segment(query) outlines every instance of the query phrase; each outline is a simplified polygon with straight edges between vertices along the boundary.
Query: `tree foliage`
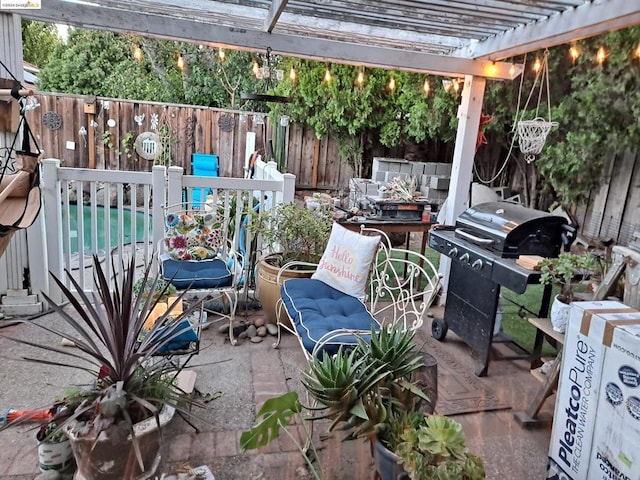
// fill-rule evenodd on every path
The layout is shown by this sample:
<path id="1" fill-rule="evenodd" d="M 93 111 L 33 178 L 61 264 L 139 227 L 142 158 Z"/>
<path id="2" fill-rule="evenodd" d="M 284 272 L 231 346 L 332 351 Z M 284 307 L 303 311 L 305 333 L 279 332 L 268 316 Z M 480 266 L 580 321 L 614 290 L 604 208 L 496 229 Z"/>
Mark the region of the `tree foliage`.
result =
<path id="1" fill-rule="evenodd" d="M 56 47 L 62 43 L 58 35 L 57 27 L 53 24 L 31 21 L 24 21 L 22 25 L 22 33 L 23 55 L 24 60 L 40 68 L 44 67 L 51 57 Z"/>

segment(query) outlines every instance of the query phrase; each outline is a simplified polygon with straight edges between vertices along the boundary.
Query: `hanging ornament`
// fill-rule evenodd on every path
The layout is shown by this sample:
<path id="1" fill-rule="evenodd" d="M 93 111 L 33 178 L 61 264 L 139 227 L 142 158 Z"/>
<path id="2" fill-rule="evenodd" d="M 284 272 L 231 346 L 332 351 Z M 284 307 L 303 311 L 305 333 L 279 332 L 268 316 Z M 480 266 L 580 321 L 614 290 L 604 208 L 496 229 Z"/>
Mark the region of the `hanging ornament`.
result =
<path id="1" fill-rule="evenodd" d="M 151 124 L 151 130 L 157 132 L 158 130 L 159 118 L 157 113 L 152 113 L 150 122 Z"/>
<path id="2" fill-rule="evenodd" d="M 539 64 L 540 66 L 535 78 L 531 91 L 523 109 L 521 117 L 517 124 L 517 134 L 520 150 L 525 156 L 525 160 L 529 163 L 533 162 L 538 154 L 541 152 L 551 128 L 558 126 L 558 122 L 551 121 L 550 97 L 548 71 L 548 51 L 545 51 L 543 58 Z M 536 89 L 538 89 L 538 96 L 535 114 L 534 120 L 523 120 L 528 104 Z M 548 120 L 539 116 L 539 112 L 542 94 L 546 86 L 548 114 Z"/>
<path id="3" fill-rule="evenodd" d="M 145 118 L 145 114 L 143 113 L 140 115 L 136 115 L 134 116 L 134 120 L 137 124 L 138 126 L 142 126 L 142 122 L 143 123 Z"/>
<path id="4" fill-rule="evenodd" d="M 44 126 L 51 130 L 57 130 L 61 128 L 63 123 L 61 115 L 56 112 L 51 111 L 47 111 L 47 112 L 43 114 L 42 121 Z"/>

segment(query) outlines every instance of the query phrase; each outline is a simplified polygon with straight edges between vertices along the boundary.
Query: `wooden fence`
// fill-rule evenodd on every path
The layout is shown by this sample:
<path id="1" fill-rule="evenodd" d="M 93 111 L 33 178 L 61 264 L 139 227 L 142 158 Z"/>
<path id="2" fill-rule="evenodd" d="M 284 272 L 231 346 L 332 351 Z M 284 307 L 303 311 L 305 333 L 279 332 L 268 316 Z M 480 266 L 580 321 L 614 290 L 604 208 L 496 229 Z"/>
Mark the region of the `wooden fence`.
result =
<path id="1" fill-rule="evenodd" d="M 107 169 L 111 170 L 150 171 L 154 164 L 177 165 L 191 173 L 190 159 L 193 153 L 217 154 L 219 158 L 220 176 L 244 178 L 247 132 L 255 132 L 255 148 L 264 148 L 272 137 L 272 128 L 268 115 L 258 113 L 150 102 L 141 102 L 81 96 L 43 93 L 35 95 L 40 107 L 26 113 L 30 126 L 38 139 L 45 158 L 58 158 L 68 167 Z M 312 130 L 296 125 L 284 127 L 276 125 L 286 140 L 286 171 L 297 176 L 297 188 L 346 189 L 353 170 L 341 162 L 336 144 L 331 138 L 318 140 Z M 166 131 L 163 144 L 171 153 L 150 161 L 142 158 L 135 152 L 134 143 L 137 137 L 144 132 L 161 132 Z M 96 113 L 84 113 L 93 109 Z"/>

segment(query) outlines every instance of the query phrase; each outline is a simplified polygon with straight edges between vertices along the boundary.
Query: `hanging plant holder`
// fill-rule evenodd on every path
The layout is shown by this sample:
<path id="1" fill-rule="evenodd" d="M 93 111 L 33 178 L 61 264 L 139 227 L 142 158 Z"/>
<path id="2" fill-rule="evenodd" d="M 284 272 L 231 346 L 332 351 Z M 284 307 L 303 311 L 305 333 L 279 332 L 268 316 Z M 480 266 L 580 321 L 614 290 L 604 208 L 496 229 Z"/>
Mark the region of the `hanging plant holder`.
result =
<path id="1" fill-rule="evenodd" d="M 558 127 L 558 122 L 551 121 L 550 95 L 548 69 L 548 51 L 545 52 L 538 71 L 520 118 L 517 122 L 516 132 L 520 150 L 524 154 L 525 160 L 529 163 L 533 162 L 544 146 L 548 135 L 553 127 Z M 523 118 L 529 103 L 536 89 L 538 89 L 537 103 L 535 111 L 535 118 L 531 120 L 524 120 Z M 545 86 L 548 114 L 548 120 L 542 117 L 538 116 L 543 92 Z"/>
<path id="2" fill-rule="evenodd" d="M 535 160 L 535 156 L 540 154 L 545 143 L 547 136 L 552 128 L 558 126 L 558 122 L 546 121 L 544 118 L 538 117 L 532 120 L 522 120 L 518 122 L 517 131 L 519 146 L 520 150 L 525 156 L 526 161 L 530 163 Z"/>

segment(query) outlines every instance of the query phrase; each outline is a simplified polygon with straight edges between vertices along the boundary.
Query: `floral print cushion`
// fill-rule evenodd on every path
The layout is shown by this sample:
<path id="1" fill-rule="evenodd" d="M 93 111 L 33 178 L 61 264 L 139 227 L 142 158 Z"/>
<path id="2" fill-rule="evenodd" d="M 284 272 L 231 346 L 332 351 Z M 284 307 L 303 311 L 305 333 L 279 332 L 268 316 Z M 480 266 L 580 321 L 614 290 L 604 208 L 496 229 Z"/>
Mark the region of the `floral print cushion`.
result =
<path id="1" fill-rule="evenodd" d="M 168 213 L 165 219 L 167 231 L 164 237 L 168 255 L 175 260 L 203 260 L 216 258 L 223 241 L 220 231 L 221 222 L 219 216 L 215 213 Z"/>

